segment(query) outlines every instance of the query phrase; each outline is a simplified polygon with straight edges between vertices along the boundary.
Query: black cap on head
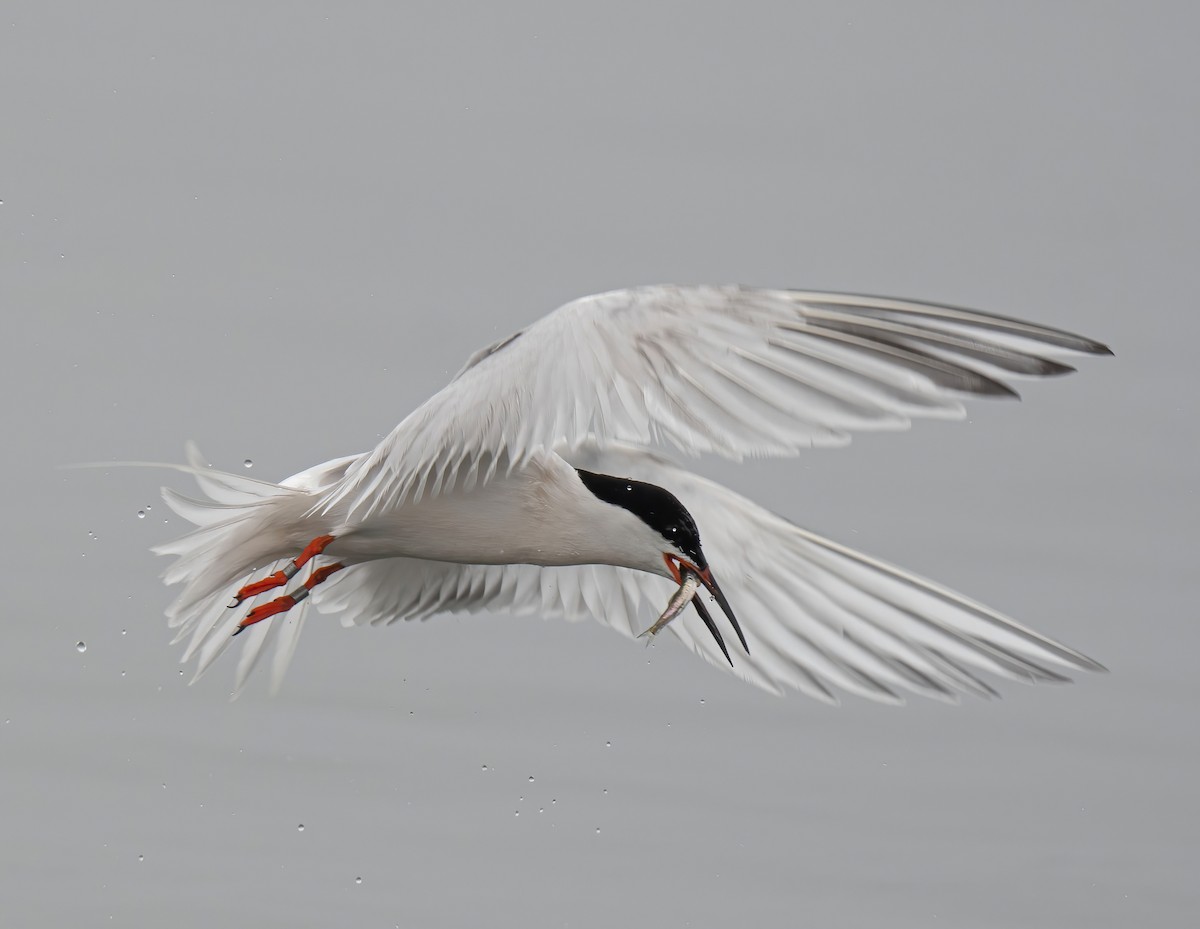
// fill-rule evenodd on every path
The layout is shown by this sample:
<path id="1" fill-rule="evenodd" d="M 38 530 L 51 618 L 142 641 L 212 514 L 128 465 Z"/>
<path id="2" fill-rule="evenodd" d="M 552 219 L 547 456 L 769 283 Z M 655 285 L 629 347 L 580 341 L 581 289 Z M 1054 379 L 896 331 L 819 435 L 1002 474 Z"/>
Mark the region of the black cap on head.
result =
<path id="1" fill-rule="evenodd" d="M 700 569 L 705 569 L 707 565 L 700 547 L 699 533 L 693 517 L 673 494 L 659 486 L 626 478 L 617 477 L 576 469 L 581 480 L 590 492 L 600 500 L 625 508 L 657 532 Z"/>

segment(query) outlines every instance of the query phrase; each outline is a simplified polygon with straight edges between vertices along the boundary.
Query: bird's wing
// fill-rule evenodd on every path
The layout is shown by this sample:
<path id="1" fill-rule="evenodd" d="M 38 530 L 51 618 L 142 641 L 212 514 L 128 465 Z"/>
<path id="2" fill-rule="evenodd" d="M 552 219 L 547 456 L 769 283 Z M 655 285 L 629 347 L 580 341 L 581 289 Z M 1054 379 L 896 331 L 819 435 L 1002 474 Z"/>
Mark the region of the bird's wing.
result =
<path id="1" fill-rule="evenodd" d="M 494 565 L 462 564 L 401 557 L 374 561 L 348 567 L 313 592 L 313 605 L 323 613 L 340 614 L 344 625 L 386 625 L 402 620 L 426 619 L 444 613 L 502 612 L 581 621 L 593 617 L 631 639 L 649 627 L 676 587 L 664 578 L 638 571 L 609 565 L 550 567 L 522 564 Z M 708 648 L 704 640 L 709 635 L 698 619 L 689 615 L 679 617 L 667 628 L 707 660 L 728 670 L 729 665 L 716 646 Z M 779 683 L 762 674 L 756 664 L 744 662 L 744 654 L 734 652 L 734 672 L 762 688 L 779 693 Z M 836 702 L 826 689 L 808 689 L 803 679 L 794 685 L 820 699 Z"/>
<path id="2" fill-rule="evenodd" d="M 359 517 L 458 486 L 467 487 L 525 462 L 537 449 L 592 435 L 599 441 L 673 446 L 690 454 L 717 453 L 730 457 L 788 455 L 810 446 L 846 443 L 855 430 L 906 428 L 914 417 L 961 417 L 961 394 L 1014 394 L 1004 380 L 1009 375 L 1046 376 L 1073 370 L 1048 354 L 1108 352 L 1102 344 L 1066 332 L 960 308 L 901 300 L 830 293 L 719 287 L 654 286 L 610 292 L 573 301 L 521 331 L 475 354 L 450 384 L 411 414 L 322 497 L 317 509 L 327 511 L 340 504 Z"/>
<path id="3" fill-rule="evenodd" d="M 674 492 L 697 520 L 708 561 L 739 618 L 749 643 L 749 654 L 731 647 L 734 673 L 770 691 L 793 688 L 830 703 L 838 689 L 885 702 L 901 702 L 905 691 L 953 701 L 960 694 L 995 695 L 979 671 L 1026 682 L 1066 680 L 1056 669 L 1102 670 L 1093 660 L 952 591 L 797 527 L 728 489 L 636 448 L 585 443 L 563 455 L 576 466 L 653 482 Z M 593 616 L 630 637 L 648 628 L 675 588 L 670 582 L 649 574 L 612 566 L 544 567 L 525 565 L 463 565 L 408 559 L 391 559 L 352 567 L 336 576 L 313 596 L 321 611 L 341 612 L 345 623 L 385 623 L 449 612 L 505 611 L 580 619 Z M 689 610 L 667 628 L 710 663 L 729 668 L 699 617 Z"/>

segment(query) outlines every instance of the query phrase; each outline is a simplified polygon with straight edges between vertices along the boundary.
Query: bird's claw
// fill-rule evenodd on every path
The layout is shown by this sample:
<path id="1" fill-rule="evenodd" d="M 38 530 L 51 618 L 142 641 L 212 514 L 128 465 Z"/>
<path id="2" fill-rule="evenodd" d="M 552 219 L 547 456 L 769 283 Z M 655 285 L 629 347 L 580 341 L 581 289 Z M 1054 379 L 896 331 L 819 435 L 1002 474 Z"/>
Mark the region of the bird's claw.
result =
<path id="1" fill-rule="evenodd" d="M 302 597 L 297 597 L 286 595 L 255 607 L 247 615 L 238 625 L 232 634 L 236 636 L 250 626 L 279 613 L 285 612 L 291 609 Z M 306 597 L 308 591 L 302 588 Z"/>
<path id="2" fill-rule="evenodd" d="M 331 535 L 323 535 L 312 539 L 297 558 L 288 562 L 282 569 L 267 577 L 247 584 L 240 588 L 227 608 L 234 609 L 243 602 L 269 590 L 283 586 L 293 577 L 313 558 L 323 553 L 326 547 L 334 541 L 335 537 Z"/>
<path id="3" fill-rule="evenodd" d="M 250 626 L 277 614 L 286 612 L 310 595 L 313 588 L 344 567 L 343 563 L 339 562 L 314 570 L 300 587 L 285 595 L 255 607 L 239 622 L 232 635 L 236 636 Z M 227 606 L 231 609 L 237 607 L 244 601 L 267 591 L 284 585 L 311 559 L 321 554 L 336 537 L 324 534 L 312 540 L 296 558 L 286 564 L 283 569 L 257 581 L 244 585 Z"/>

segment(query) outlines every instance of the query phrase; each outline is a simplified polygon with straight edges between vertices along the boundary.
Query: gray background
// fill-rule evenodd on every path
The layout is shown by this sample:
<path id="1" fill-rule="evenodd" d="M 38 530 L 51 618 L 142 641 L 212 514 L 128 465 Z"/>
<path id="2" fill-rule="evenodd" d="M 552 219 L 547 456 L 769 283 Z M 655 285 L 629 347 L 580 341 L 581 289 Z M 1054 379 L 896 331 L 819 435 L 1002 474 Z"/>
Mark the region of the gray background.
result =
<path id="1" fill-rule="evenodd" d="M 4 925 L 257 926 L 1185 926 L 1197 913 L 1196 373 L 1198 21 L 1193 4 L 950 3 L 355 5 L 4 4 L 0 25 L 0 239 L 5 456 L 4 613 L 0 667 L 0 916 Z M 960 588 L 1099 658 L 1113 670 L 1065 688 L 1007 688 L 1003 702 L 887 709 L 849 698 L 842 709 L 761 694 L 666 644 L 647 652 L 600 627 L 495 616 L 362 631 L 312 621 L 281 696 L 268 698 L 262 679 L 231 704 L 232 656 L 188 689 L 160 613 L 170 597 L 146 548 L 185 529 L 158 501 L 159 472 L 55 470 L 61 462 L 180 458 L 190 437 L 219 465 L 271 479 L 367 446 L 446 380 L 471 351 L 581 293 L 662 280 L 820 287 L 944 299 L 1076 329 L 1111 343 L 1117 353 L 1062 381 L 1025 386 L 1025 403 L 975 404 L 969 421 L 858 439 L 849 449 L 709 471 L 804 524 Z"/>

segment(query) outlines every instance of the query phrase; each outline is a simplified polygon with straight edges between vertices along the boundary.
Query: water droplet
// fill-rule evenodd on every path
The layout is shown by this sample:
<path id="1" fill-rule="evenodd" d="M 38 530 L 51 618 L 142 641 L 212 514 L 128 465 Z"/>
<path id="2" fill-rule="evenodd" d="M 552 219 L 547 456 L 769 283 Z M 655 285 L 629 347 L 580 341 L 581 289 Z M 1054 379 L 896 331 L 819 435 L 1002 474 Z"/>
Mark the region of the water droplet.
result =
<path id="1" fill-rule="evenodd" d="M 534 783 L 536 781 L 535 780 L 534 776 L 530 775 L 528 778 L 528 782 L 530 783 Z"/>
<path id="2" fill-rule="evenodd" d="M 137 519 L 144 519 L 146 515 L 144 510 L 139 509 L 137 512 Z"/>
<path id="3" fill-rule="evenodd" d="M 599 827 L 596 827 L 595 832 L 596 835 L 600 834 L 600 830 L 601 831 Z"/>
<path id="4" fill-rule="evenodd" d="M 248 458 L 243 461 L 243 465 L 247 470 L 253 467 L 253 460 Z"/>
<path id="5" fill-rule="evenodd" d="M 514 816 L 517 817 L 519 817 L 520 813 L 518 809 L 517 811 L 514 812 Z"/>
<path id="6" fill-rule="evenodd" d="M 704 705 L 705 703 L 705 699 L 701 697 L 699 701 L 701 705 Z"/>
<path id="7" fill-rule="evenodd" d="M 299 824 L 298 825 L 297 830 L 298 832 L 302 832 L 306 829 L 303 823 Z"/>
<path id="8" fill-rule="evenodd" d="M 486 773 L 489 769 L 488 765 L 484 763 L 481 767 L 482 772 Z"/>
<path id="9" fill-rule="evenodd" d="M 127 635 L 127 631 L 126 629 L 122 629 L 121 631 L 121 635 L 123 636 Z"/>
<path id="10" fill-rule="evenodd" d="M 355 878 L 355 882 L 358 886 L 362 884 L 362 878 L 359 876 Z"/>
<path id="11" fill-rule="evenodd" d="M 78 641 L 76 644 L 76 650 L 80 653 L 84 653 L 87 649 L 87 644 L 83 641 Z"/>
<path id="12" fill-rule="evenodd" d="M 605 746 L 607 748 L 611 748 L 612 744 L 611 741 L 606 741 Z"/>
<path id="13" fill-rule="evenodd" d="M 126 672 L 127 671 L 123 670 L 120 673 L 121 678 L 126 676 Z"/>
<path id="14" fill-rule="evenodd" d="M 539 808 L 538 812 L 540 814 L 544 813 L 544 808 Z"/>
<path id="15" fill-rule="evenodd" d="M 554 798 L 552 798 L 552 805 L 557 803 L 557 800 Z"/>
<path id="16" fill-rule="evenodd" d="M 609 790 L 606 788 L 603 789 L 603 794 L 606 795 L 608 794 Z"/>
<path id="17" fill-rule="evenodd" d="M 138 856 L 138 861 L 143 863 L 144 859 L 144 855 L 140 854 Z"/>

